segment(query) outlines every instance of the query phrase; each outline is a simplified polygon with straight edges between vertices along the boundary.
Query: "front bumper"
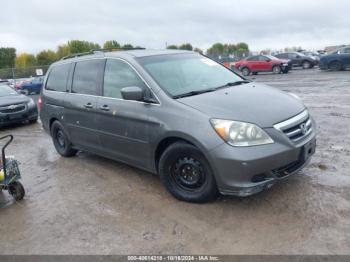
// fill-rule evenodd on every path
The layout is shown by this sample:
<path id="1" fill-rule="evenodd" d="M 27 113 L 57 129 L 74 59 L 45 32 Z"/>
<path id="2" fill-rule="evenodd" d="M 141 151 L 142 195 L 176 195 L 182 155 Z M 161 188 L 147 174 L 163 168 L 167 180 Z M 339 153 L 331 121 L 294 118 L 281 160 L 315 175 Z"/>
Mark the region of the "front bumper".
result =
<path id="1" fill-rule="evenodd" d="M 284 137 L 277 129 L 271 128 L 268 131 L 269 135 L 274 139 L 275 143 L 266 145 L 256 146 L 241 148 L 233 147 L 225 143 L 210 152 L 210 162 L 213 167 L 217 183 L 220 193 L 225 195 L 248 196 L 257 193 L 274 185 L 276 182 L 296 173 L 309 163 L 311 157 L 314 153 L 316 148 L 316 135 L 314 130 L 301 144 L 296 146 L 286 137 Z"/>
<path id="2" fill-rule="evenodd" d="M 0 113 L 0 127 L 8 126 L 9 125 L 13 124 L 22 123 L 26 121 L 29 121 L 34 120 L 38 118 L 38 111 L 36 106 L 30 108 L 26 107 L 26 109 L 20 112 L 6 114 Z"/>

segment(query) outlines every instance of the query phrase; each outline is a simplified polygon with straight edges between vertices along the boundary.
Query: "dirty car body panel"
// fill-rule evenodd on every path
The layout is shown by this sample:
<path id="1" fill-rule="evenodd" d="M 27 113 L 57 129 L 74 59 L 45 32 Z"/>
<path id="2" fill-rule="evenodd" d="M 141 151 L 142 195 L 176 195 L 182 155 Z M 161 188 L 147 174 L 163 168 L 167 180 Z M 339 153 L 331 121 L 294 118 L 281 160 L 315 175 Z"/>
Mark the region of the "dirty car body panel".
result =
<path id="1" fill-rule="evenodd" d="M 158 173 L 158 157 L 159 147 L 166 141 L 185 141 L 199 149 L 207 160 L 213 172 L 218 189 L 221 193 L 242 196 L 251 195 L 271 186 L 277 181 L 297 172 L 307 164 L 315 150 L 315 124 L 307 109 L 300 100 L 286 93 L 259 83 L 245 83 L 205 93 L 179 97 L 174 96 L 158 79 L 168 73 L 163 71 L 156 77 L 150 70 L 152 63 L 185 59 L 204 59 L 203 62 L 211 66 L 221 66 L 213 61 L 194 52 L 180 51 L 171 51 L 134 50 L 94 54 L 60 61 L 52 65 L 48 71 L 41 96 L 42 101 L 41 118 L 44 128 L 50 132 L 50 125 L 54 119 L 62 122 L 74 147 L 88 151 L 135 166 L 153 173 Z M 131 101 L 116 97 L 106 97 L 107 82 L 111 81 L 106 72 L 101 78 L 95 94 L 87 95 L 74 94 L 71 87 L 75 64 L 85 60 L 103 59 L 107 64 L 109 60 L 119 60 L 130 68 L 123 73 L 127 78 L 132 71 L 143 81 L 143 88 L 152 99 L 141 101 Z M 222 139 L 210 123 L 214 118 L 251 123 L 259 127 L 272 139 L 274 143 L 252 146 L 233 146 Z M 45 89 L 51 71 L 62 64 L 71 64 L 64 91 L 57 92 Z M 68 126 L 79 126 L 85 121 L 90 125 L 81 129 L 77 133 Z M 167 75 L 169 84 L 181 86 L 180 80 Z M 70 107 L 79 107 L 80 113 L 71 111 Z M 233 72 L 235 80 L 245 80 Z M 90 103 L 89 109 L 83 107 Z"/>

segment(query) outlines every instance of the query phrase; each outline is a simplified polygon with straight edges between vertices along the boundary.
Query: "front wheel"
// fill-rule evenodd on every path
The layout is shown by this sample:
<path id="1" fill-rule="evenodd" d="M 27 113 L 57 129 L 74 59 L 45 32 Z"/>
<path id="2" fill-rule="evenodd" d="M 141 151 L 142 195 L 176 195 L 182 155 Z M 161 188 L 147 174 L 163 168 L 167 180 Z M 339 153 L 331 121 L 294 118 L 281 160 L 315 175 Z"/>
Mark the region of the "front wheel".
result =
<path id="1" fill-rule="evenodd" d="M 57 121 L 52 122 L 51 130 L 51 134 L 53 142 L 57 152 L 62 156 L 66 157 L 70 157 L 75 155 L 77 152 L 77 150 L 73 149 L 70 141 L 61 123 Z"/>
<path id="2" fill-rule="evenodd" d="M 177 199 L 190 202 L 203 203 L 216 199 L 218 192 L 215 179 L 208 162 L 200 151 L 195 146 L 182 142 L 176 142 L 167 148 L 161 157 L 159 164 L 159 172 L 161 180 L 169 192 Z"/>
<path id="3" fill-rule="evenodd" d="M 23 186 L 20 182 L 16 181 L 12 183 L 11 183 L 8 188 L 9 192 L 16 201 L 19 201 L 23 199 L 25 195 L 25 191 Z"/>
<path id="4" fill-rule="evenodd" d="M 241 71 L 244 77 L 245 76 L 249 76 L 249 75 L 251 72 L 249 68 L 245 67 L 241 69 Z"/>

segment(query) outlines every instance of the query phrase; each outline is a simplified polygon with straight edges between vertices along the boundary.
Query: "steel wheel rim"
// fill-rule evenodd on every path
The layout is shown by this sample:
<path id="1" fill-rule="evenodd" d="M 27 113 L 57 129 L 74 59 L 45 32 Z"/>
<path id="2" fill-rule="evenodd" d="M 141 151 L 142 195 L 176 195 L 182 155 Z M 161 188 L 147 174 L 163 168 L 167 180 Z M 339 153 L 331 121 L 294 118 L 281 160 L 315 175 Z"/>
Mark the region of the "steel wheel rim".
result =
<path id="1" fill-rule="evenodd" d="M 206 180 L 206 176 L 203 167 L 199 161 L 192 157 L 181 157 L 183 158 L 178 158 L 171 168 L 170 173 L 171 171 L 171 176 L 176 185 L 183 189 L 187 191 L 195 191 L 201 188 L 205 184 Z"/>
<path id="2" fill-rule="evenodd" d="M 58 130 L 56 134 L 56 139 L 59 146 L 63 148 L 65 147 L 65 138 L 64 134 L 62 130 Z"/>

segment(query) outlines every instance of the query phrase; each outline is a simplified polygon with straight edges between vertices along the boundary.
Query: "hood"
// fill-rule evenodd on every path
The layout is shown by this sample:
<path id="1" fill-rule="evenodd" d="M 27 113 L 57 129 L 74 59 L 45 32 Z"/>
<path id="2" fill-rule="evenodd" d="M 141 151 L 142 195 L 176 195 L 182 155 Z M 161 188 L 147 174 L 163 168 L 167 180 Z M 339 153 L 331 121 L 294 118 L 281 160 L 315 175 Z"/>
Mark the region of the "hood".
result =
<path id="1" fill-rule="evenodd" d="M 279 90 L 259 83 L 250 83 L 231 87 L 211 92 L 179 99 L 177 101 L 200 111 L 212 118 L 217 118 L 240 121 L 254 123 L 264 128 L 271 127 L 275 124 L 290 118 L 305 110 L 305 107 L 301 101 L 285 92 Z"/>
<path id="2" fill-rule="evenodd" d="M 30 101 L 30 99 L 24 95 L 15 95 L 11 96 L 6 96 L 0 97 L 0 107 L 5 106 L 16 104 L 25 103 Z"/>

